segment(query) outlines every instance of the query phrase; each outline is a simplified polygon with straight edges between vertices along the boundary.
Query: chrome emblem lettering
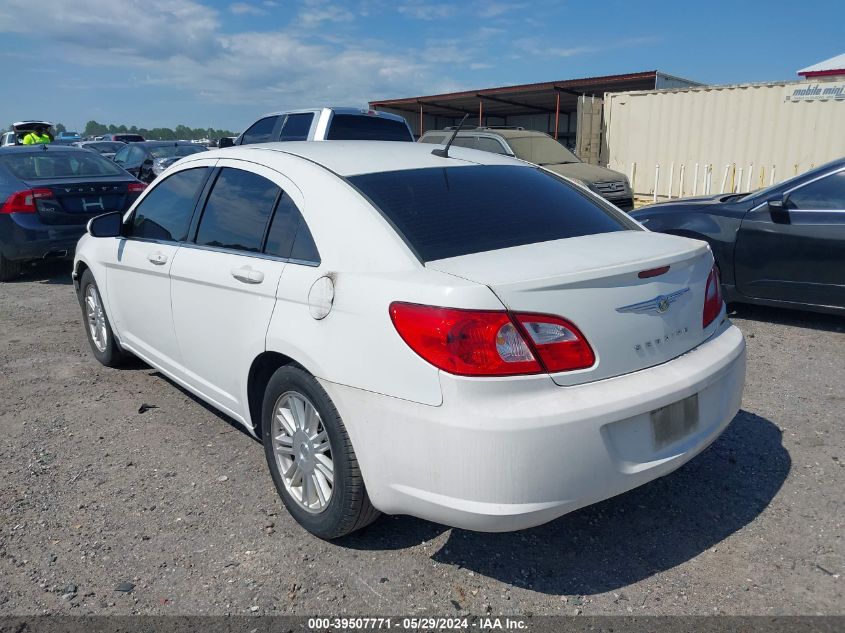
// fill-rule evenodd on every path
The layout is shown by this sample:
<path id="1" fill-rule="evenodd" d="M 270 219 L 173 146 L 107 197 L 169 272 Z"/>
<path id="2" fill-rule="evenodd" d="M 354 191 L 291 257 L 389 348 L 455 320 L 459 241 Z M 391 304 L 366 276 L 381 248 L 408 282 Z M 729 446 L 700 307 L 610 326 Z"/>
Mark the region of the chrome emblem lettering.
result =
<path id="1" fill-rule="evenodd" d="M 674 302 L 683 295 L 689 291 L 689 286 L 678 291 L 665 295 L 661 295 L 649 300 L 617 308 L 617 312 L 624 313 L 628 312 L 642 314 L 650 314 L 648 313 L 661 314 L 666 313 Z"/>

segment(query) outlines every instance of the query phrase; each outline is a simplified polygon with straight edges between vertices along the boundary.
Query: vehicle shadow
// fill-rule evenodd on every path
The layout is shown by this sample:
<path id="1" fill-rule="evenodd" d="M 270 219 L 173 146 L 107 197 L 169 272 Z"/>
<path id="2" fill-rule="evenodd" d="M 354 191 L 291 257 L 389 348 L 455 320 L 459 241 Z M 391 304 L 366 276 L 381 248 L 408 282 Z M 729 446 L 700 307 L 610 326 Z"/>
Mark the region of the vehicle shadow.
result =
<path id="1" fill-rule="evenodd" d="M 252 440 L 261 444 L 261 441 L 251 435 L 241 423 L 210 405 L 165 375 L 158 371 L 153 369 L 150 375 L 164 380 L 192 401 L 217 418 L 223 421 Z M 150 368 L 143 361 L 139 361 L 143 368 Z"/>
<path id="2" fill-rule="evenodd" d="M 812 329 L 829 332 L 845 332 L 845 317 L 837 315 L 782 308 L 743 304 L 732 304 L 730 318 L 740 320 L 749 320 Z"/>
<path id="3" fill-rule="evenodd" d="M 618 589 L 679 565 L 709 549 L 750 523 L 767 507 L 784 482 L 791 468 L 791 458 L 781 443 L 781 431 L 771 421 L 742 410 L 712 446 L 676 472 L 627 493 L 574 512 L 545 525 L 515 533 L 489 534 L 453 529 L 444 545 L 431 557 L 438 562 L 458 566 L 515 586 L 554 595 L 589 595 Z M 406 517 L 397 517 L 379 521 L 363 531 L 335 543 L 355 549 L 395 549 L 409 547 L 436 536 L 448 528 Z"/>
<path id="4" fill-rule="evenodd" d="M 72 262 L 65 260 L 54 260 L 56 261 L 38 262 L 33 264 L 25 265 L 18 277 L 7 283 L 38 282 L 45 284 L 58 285 L 72 285 Z"/>

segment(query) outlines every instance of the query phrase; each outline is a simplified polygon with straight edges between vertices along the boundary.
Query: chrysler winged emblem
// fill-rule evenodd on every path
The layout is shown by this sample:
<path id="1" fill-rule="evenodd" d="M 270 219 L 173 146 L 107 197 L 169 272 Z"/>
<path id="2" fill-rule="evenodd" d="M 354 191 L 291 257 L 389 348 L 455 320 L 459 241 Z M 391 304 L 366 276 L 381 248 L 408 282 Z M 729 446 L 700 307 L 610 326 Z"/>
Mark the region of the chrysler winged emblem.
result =
<path id="1" fill-rule="evenodd" d="M 649 300 L 617 308 L 617 312 L 624 313 L 628 312 L 642 314 L 647 314 L 651 313 L 658 314 L 662 314 L 668 311 L 673 303 L 681 296 L 689 291 L 689 286 L 678 291 L 665 295 L 661 295 Z"/>

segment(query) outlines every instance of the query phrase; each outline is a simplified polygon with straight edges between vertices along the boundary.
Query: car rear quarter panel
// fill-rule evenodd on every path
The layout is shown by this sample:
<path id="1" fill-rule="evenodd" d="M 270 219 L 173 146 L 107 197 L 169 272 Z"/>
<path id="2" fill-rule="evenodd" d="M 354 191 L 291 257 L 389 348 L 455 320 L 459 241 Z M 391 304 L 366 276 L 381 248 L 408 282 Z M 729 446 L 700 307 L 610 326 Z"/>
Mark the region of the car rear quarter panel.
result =
<path id="1" fill-rule="evenodd" d="M 697 210 L 663 210 L 658 207 L 653 210 L 646 209 L 634 214 L 635 219 L 642 223 L 648 230 L 672 234 L 705 241 L 710 245 L 724 284 L 733 285 L 735 281 L 734 268 L 734 249 L 737 235 L 741 222 L 742 216 L 712 214 L 703 209 Z"/>
<path id="2" fill-rule="evenodd" d="M 395 301 L 480 309 L 503 309 L 502 305 L 488 287 L 424 268 L 376 209 L 342 179 L 324 169 L 300 160 L 284 156 L 275 166 L 300 187 L 304 201 L 301 211 L 310 229 L 320 254 L 320 265 L 312 266 L 290 262 L 283 271 L 277 293 L 277 301 L 267 334 L 267 350 L 281 353 L 297 361 L 318 378 L 328 381 L 431 405 L 438 405 L 442 401 L 438 370 L 415 354 L 398 335 L 390 319 L 389 304 Z M 314 283 L 322 277 L 330 277 L 334 288 L 334 299 L 329 315 L 320 320 L 311 315 L 309 294 Z"/>

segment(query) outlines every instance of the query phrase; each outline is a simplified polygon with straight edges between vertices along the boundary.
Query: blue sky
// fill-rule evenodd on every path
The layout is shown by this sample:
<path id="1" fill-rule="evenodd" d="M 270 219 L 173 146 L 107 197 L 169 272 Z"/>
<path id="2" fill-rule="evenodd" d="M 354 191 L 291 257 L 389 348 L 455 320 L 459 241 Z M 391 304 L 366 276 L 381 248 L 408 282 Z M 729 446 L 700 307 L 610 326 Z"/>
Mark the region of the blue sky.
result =
<path id="1" fill-rule="evenodd" d="M 240 130 L 259 115 L 270 110 L 326 104 L 364 105 L 368 100 L 655 69 L 711 84 L 796 79 L 795 70 L 845 51 L 845 1 L 698 2 L 554 1 L 467 0 L 450 2 L 407 0 L 354 0 L 347 2 L 309 0 L 0 0 L 0 96 L 0 127 L 20 118 L 41 118 L 81 128 L 87 120 L 147 127 L 184 125 Z"/>

